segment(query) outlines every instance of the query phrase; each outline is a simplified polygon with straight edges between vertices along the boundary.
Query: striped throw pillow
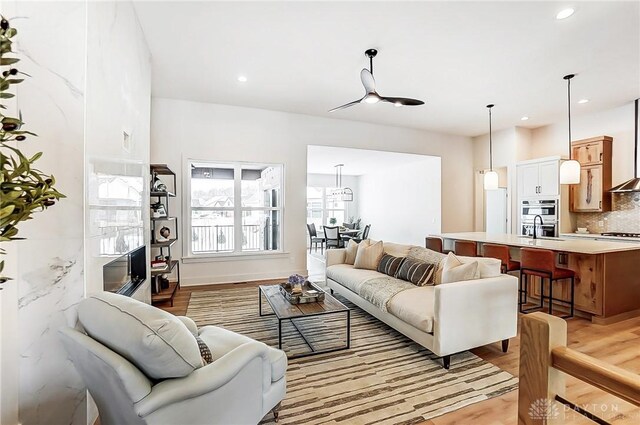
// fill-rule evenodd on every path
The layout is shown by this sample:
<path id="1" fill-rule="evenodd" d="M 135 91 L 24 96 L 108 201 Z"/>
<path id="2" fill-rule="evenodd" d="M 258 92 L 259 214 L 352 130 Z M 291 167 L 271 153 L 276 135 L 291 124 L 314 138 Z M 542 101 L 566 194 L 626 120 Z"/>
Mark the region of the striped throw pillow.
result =
<path id="1" fill-rule="evenodd" d="M 433 281 L 435 269 L 435 265 L 433 264 L 418 261 L 408 258 L 406 258 L 400 266 L 395 276 L 396 278 L 410 282 L 417 286 L 422 286 L 433 285 Z"/>
<path id="2" fill-rule="evenodd" d="M 396 257 L 388 254 L 384 254 L 379 263 L 377 269 L 378 273 L 383 273 L 390 276 L 395 277 L 398 270 L 404 259 L 404 257 Z"/>

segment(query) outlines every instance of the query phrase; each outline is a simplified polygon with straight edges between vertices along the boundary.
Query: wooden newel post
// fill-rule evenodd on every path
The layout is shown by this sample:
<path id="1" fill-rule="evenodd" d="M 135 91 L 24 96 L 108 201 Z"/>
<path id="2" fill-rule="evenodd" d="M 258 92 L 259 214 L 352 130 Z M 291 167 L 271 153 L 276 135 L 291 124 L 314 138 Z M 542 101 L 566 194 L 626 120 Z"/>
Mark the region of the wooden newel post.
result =
<path id="1" fill-rule="evenodd" d="M 565 386 L 565 379 L 563 374 L 552 367 L 552 361 L 551 352 L 554 348 L 566 346 L 567 332 L 566 322 L 560 318 L 543 313 L 538 312 L 521 316 L 521 327 L 518 406 L 518 425 L 540 425 L 550 423 L 562 413 L 554 400 L 556 395 L 564 396 Z"/>

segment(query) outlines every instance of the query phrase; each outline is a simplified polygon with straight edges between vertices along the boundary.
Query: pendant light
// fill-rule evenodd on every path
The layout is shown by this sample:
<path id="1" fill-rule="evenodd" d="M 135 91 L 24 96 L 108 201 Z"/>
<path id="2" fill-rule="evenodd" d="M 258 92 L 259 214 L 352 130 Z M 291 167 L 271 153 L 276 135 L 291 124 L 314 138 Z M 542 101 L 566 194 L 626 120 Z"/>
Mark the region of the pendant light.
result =
<path id="1" fill-rule="evenodd" d="M 493 104 L 489 104 L 487 107 L 489 111 L 489 125 L 490 159 L 490 171 L 484 173 L 484 190 L 497 190 L 499 182 L 498 174 L 493 169 L 492 146 L 492 113 L 491 109 L 495 106 Z"/>
<path id="2" fill-rule="evenodd" d="M 338 201 L 342 201 L 349 202 L 353 201 L 353 192 L 351 188 L 342 186 L 342 168 L 345 164 L 336 164 L 335 167 L 336 189 L 333 190 L 330 195 L 331 199 Z"/>
<path id="3" fill-rule="evenodd" d="M 571 79 L 575 77 L 575 74 L 570 74 L 563 77 L 567 82 L 568 104 L 568 126 L 569 160 L 563 161 L 560 167 L 560 184 L 580 184 L 580 163 L 577 161 L 572 159 L 572 148 L 571 143 L 572 139 L 571 134 Z"/>

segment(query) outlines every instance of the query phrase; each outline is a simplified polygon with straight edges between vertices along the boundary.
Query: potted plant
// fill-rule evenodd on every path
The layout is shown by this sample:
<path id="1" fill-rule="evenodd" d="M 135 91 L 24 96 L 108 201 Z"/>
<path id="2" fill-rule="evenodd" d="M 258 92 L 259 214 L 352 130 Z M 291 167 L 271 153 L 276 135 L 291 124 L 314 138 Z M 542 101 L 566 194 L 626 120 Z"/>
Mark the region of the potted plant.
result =
<path id="1" fill-rule="evenodd" d="M 17 34 L 17 30 L 11 27 L 9 21 L 0 15 L 0 70 L 2 71 L 0 81 L 0 121 L 2 125 L 0 131 L 0 242 L 23 239 L 17 236 L 19 231 L 18 226 L 21 222 L 32 219 L 33 213 L 43 211 L 65 196 L 56 190 L 54 176 L 46 174 L 36 167 L 36 163 L 42 155 L 42 151 L 28 158 L 20 149 L 21 144 L 30 142 L 36 134 L 24 129 L 24 122 L 20 113 L 15 117 L 4 115 L 7 108 L 5 101 L 16 96 L 9 90 L 15 85 L 23 82 L 22 76 L 29 76 L 19 70 L 17 66 L 20 59 L 12 56 L 12 39 Z M 1 276 L 5 261 L 0 261 L 0 285 L 9 278 Z M 0 255 L 4 255 L 6 251 L 0 247 Z"/>
<path id="2" fill-rule="evenodd" d="M 337 219 L 334 217 L 333 217 L 329 219 L 329 223 L 331 226 L 335 226 L 337 223 Z"/>

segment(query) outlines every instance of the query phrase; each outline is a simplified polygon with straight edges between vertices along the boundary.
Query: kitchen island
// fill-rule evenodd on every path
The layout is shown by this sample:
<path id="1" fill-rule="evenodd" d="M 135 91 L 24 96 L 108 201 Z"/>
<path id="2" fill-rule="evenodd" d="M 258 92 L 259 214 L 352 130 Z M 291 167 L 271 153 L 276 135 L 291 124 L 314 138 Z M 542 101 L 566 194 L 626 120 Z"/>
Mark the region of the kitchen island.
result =
<path id="1" fill-rule="evenodd" d="M 612 323 L 640 315 L 640 243 L 582 239 L 546 238 L 535 239 L 509 234 L 496 234 L 481 232 L 466 232 L 439 234 L 444 241 L 444 249 L 453 249 L 454 240 L 473 241 L 478 243 L 478 255 L 482 255 L 482 244 L 489 243 L 506 245 L 510 247 L 511 255 L 514 260 L 519 260 L 521 247 L 547 249 L 556 252 L 556 261 L 558 266 L 575 271 L 575 309 L 581 316 L 590 317 L 594 323 L 603 324 Z M 561 299 L 570 300 L 570 280 L 554 282 L 554 295 L 559 294 Z M 534 299 L 540 297 L 540 284 L 529 285 L 529 296 Z"/>

